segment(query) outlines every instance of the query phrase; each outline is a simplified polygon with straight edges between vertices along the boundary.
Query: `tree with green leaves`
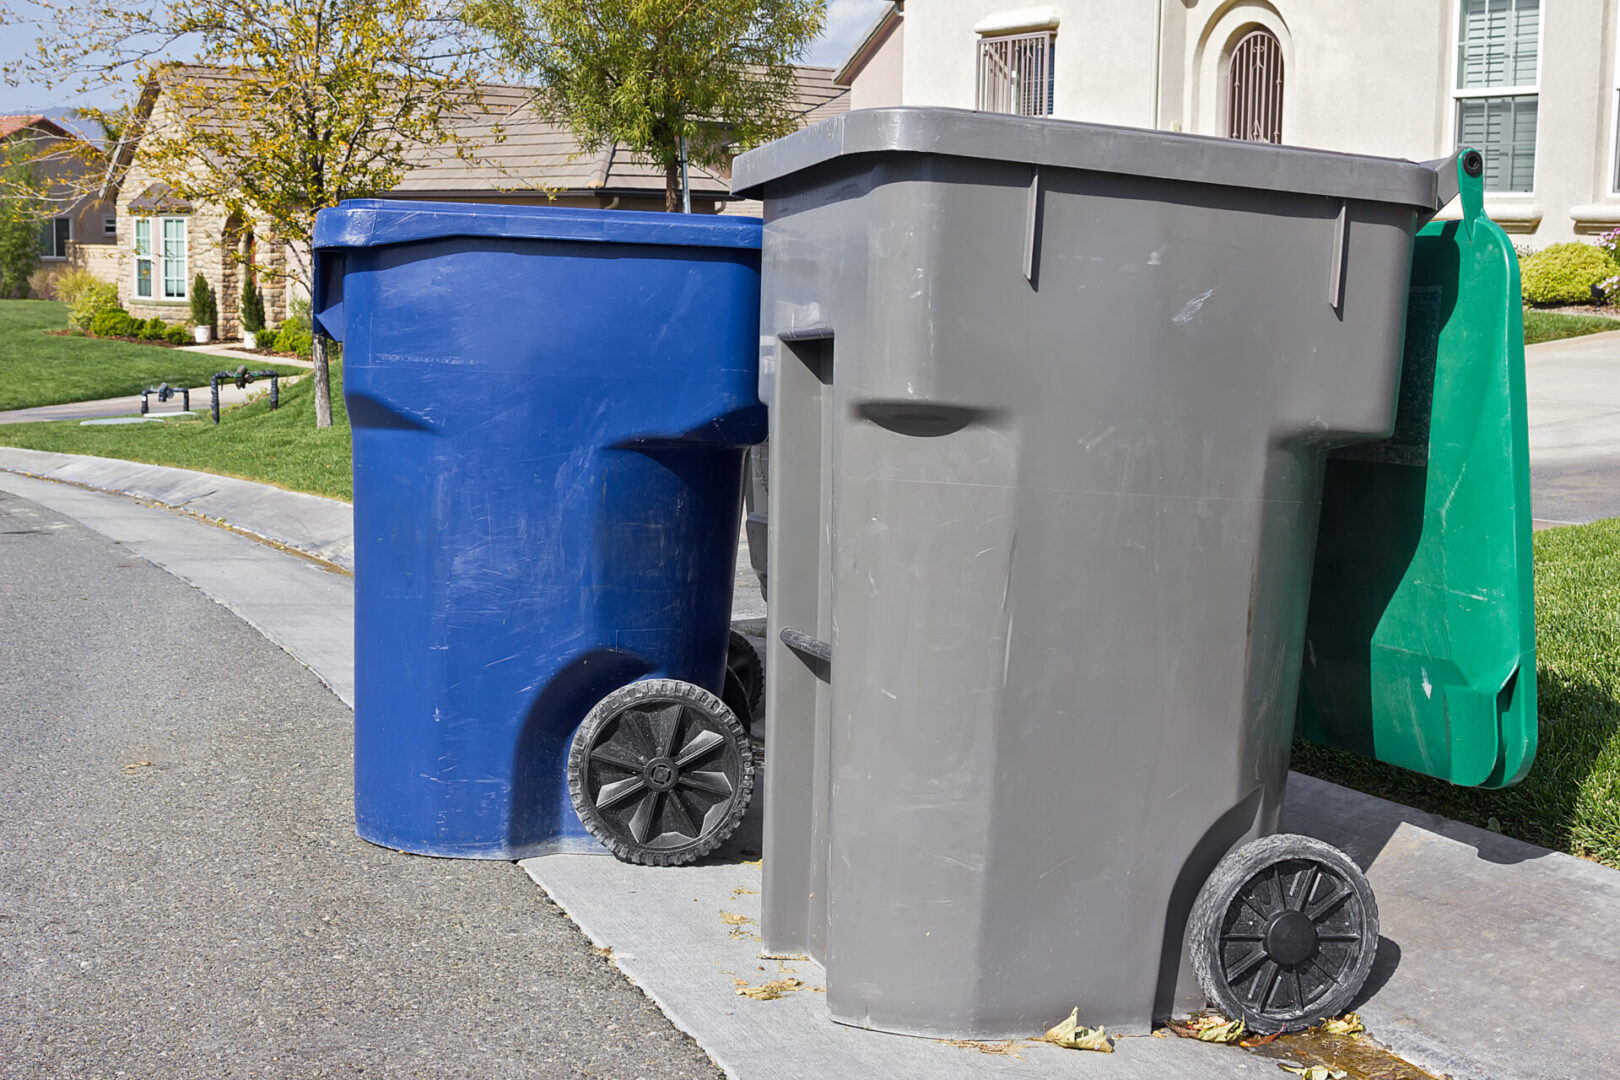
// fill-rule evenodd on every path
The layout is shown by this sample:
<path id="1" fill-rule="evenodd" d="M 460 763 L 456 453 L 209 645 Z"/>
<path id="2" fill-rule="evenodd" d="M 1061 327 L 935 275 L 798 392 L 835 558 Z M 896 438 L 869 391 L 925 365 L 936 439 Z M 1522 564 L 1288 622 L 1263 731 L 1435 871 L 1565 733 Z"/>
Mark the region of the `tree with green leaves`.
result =
<path id="1" fill-rule="evenodd" d="M 26 156 L 14 154 L 12 146 L 0 146 L 0 298 L 28 297 L 30 291 L 29 276 L 40 264 L 42 223 L 48 220 L 48 210 L 41 197 L 35 193 L 37 186 L 33 164 Z"/>
<path id="2" fill-rule="evenodd" d="M 482 52 L 437 0 L 170 0 L 162 4 L 109 4 L 101 0 L 30 0 L 0 0 L 0 26 L 31 21 L 44 28 L 31 53 L 5 67 L 5 76 L 86 92 L 108 84 L 133 85 L 142 104 L 113 117 L 145 167 L 164 176 L 182 199 L 219 205 L 253 223 L 258 235 L 285 246 L 285 263 L 257 270 L 311 287 L 310 244 L 316 212 L 346 199 L 381 194 L 395 187 L 423 145 L 466 148 L 455 122 L 480 103 L 477 76 Z M 314 351 L 317 425 L 331 425 L 330 387 L 324 338 L 317 334 Z"/>
<path id="3" fill-rule="evenodd" d="M 570 128 L 587 153 L 614 142 L 662 168 L 666 181 L 666 210 L 680 208 L 682 154 L 687 162 L 707 167 L 724 166 L 732 152 L 790 133 L 797 126 L 795 63 L 823 28 L 826 0 L 468 0 L 462 14 L 469 24 L 493 36 L 505 58 L 538 82 L 537 103 L 542 112 Z"/>

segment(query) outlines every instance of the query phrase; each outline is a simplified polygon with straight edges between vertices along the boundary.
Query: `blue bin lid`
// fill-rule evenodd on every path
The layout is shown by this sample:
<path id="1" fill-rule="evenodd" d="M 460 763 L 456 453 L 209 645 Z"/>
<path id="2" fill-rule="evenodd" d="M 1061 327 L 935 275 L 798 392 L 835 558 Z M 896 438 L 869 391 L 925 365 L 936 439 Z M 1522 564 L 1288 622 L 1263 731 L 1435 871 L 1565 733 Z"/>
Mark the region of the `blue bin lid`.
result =
<path id="1" fill-rule="evenodd" d="M 453 237 L 582 241 L 625 244 L 760 249 L 762 224 L 759 218 L 562 207 L 533 207 L 502 204 L 450 203 L 381 199 L 349 200 L 317 214 L 313 236 L 314 249 L 374 247 Z"/>

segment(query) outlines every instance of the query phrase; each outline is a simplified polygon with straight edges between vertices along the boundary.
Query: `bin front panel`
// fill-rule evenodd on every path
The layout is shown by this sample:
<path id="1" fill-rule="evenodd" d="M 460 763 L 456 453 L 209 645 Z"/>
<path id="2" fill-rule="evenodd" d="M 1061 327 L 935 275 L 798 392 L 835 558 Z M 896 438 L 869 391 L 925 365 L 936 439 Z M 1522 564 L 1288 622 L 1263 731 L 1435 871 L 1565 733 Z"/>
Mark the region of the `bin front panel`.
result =
<path id="1" fill-rule="evenodd" d="M 1089 1021 L 1138 1030 L 1171 1007 L 1179 977 L 1185 912 L 1215 859 L 1247 835 L 1274 830 L 1286 773 L 1324 454 L 1333 447 L 1386 436 L 1393 426 L 1414 207 L 907 152 L 839 160 L 766 184 L 765 332 L 784 339 L 761 367 L 773 396 L 769 738 L 768 778 L 764 938 L 771 949 L 809 948 L 825 960 L 832 1017 L 853 1024 L 928 1036 L 1005 1038 L 1041 1031 L 1079 1002 Z M 832 642 L 830 676 L 779 642 L 784 627 Z"/>
<path id="2" fill-rule="evenodd" d="M 1523 335 L 1518 260 L 1507 235 L 1480 213 L 1482 180 L 1461 175 L 1462 187 L 1475 199 L 1466 220 L 1430 224 L 1416 239 L 1398 423 L 1392 439 L 1339 452 L 1328 463 L 1301 687 L 1300 730 L 1305 737 L 1463 785 L 1501 787 L 1523 778 L 1535 755 L 1537 728 L 1531 524 Z"/>
<path id="3" fill-rule="evenodd" d="M 356 549 L 356 814 L 360 835 L 385 845 L 432 854 L 511 858 L 567 844 L 593 846 L 572 809 L 563 775 L 568 741 L 585 712 L 609 691 L 638 678 L 671 677 L 721 691 L 736 547 L 743 447 L 764 437 L 764 411 L 757 398 L 757 251 L 482 237 L 436 237 L 344 252 L 345 396 L 354 430 Z"/>

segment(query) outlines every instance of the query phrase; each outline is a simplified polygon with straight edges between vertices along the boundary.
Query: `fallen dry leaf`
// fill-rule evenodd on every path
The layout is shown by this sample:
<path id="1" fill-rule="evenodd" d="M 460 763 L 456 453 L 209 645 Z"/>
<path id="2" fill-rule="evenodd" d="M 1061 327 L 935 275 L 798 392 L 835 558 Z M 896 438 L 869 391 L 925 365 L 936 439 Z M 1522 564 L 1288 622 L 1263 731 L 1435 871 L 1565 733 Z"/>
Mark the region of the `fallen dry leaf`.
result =
<path id="1" fill-rule="evenodd" d="M 987 1042 L 968 1040 L 939 1040 L 946 1045 L 961 1049 L 967 1049 L 986 1055 L 1020 1058 L 1016 1050 L 1016 1044 L 1014 1040 L 1008 1040 L 997 1042 Z"/>
<path id="2" fill-rule="evenodd" d="M 758 986 L 741 987 L 736 990 L 737 995 L 757 1000 L 773 1000 L 781 998 L 784 994 L 804 988 L 804 984 L 798 978 L 783 978 L 769 981 Z"/>
<path id="3" fill-rule="evenodd" d="M 722 910 L 720 913 L 720 917 L 723 924 L 733 926 L 739 926 L 756 922 L 751 918 L 741 914 L 726 912 Z"/>
<path id="4" fill-rule="evenodd" d="M 759 891 L 740 886 L 733 889 L 733 896 L 750 895 L 758 895 Z"/>
<path id="5" fill-rule="evenodd" d="M 124 766 L 124 771 L 127 773 L 141 768 L 154 766 L 154 762 L 147 760 L 142 760 Z"/>
<path id="6" fill-rule="evenodd" d="M 1237 1043 L 1240 1047 L 1248 1049 L 1267 1045 L 1280 1037 L 1283 1031 L 1279 1030 L 1268 1035 L 1242 1039 Z"/>
<path id="7" fill-rule="evenodd" d="M 1352 1012 L 1336 1018 L 1329 1018 L 1323 1022 L 1320 1029 L 1326 1034 L 1353 1037 L 1364 1033 L 1365 1029 L 1364 1025 L 1358 1014 Z"/>
<path id="8" fill-rule="evenodd" d="M 1211 1013 L 1192 1019 L 1188 1025 L 1194 1036 L 1200 1041 L 1227 1044 L 1237 1041 L 1244 1034 L 1244 1024 L 1242 1020 L 1229 1020 L 1223 1016 Z"/>
<path id="9" fill-rule="evenodd" d="M 1080 1025 L 1078 1019 L 1078 1006 L 1071 1011 L 1070 1017 L 1045 1032 L 1041 1039 L 1069 1049 L 1089 1050 L 1107 1053 L 1113 1053 L 1113 1048 L 1103 1028 L 1088 1028 Z"/>
<path id="10" fill-rule="evenodd" d="M 1278 1067 L 1286 1071 L 1302 1077 L 1306 1080 L 1346 1080 L 1348 1073 L 1343 1070 L 1333 1069 L 1324 1065 L 1315 1065 L 1301 1066 L 1286 1062 L 1278 1062 Z"/>

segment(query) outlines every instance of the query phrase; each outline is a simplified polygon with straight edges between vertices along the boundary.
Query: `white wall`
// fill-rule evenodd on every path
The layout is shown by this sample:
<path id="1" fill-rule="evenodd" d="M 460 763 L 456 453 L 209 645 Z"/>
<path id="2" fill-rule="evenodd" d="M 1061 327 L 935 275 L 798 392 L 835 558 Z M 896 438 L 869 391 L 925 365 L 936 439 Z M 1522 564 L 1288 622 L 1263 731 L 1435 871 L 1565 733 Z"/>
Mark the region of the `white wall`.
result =
<path id="1" fill-rule="evenodd" d="M 879 107 L 900 104 L 903 99 L 903 44 L 906 24 L 901 20 L 872 54 L 850 83 L 850 109 Z"/>
<path id="2" fill-rule="evenodd" d="M 900 95 L 874 81 L 861 106 L 895 103 L 973 108 L 975 96 L 975 25 L 999 12 L 1054 7 L 1059 15 L 1053 66 L 1056 117 L 1213 134 L 1224 134 L 1224 61 L 1238 37 L 1257 24 L 1273 30 L 1283 47 L 1285 66 L 1283 133 L 1286 143 L 1351 152 L 1423 159 L 1441 156 L 1453 147 L 1457 0 L 1045 0 L 922 0 L 906 6 L 903 52 L 904 68 Z M 1620 0 L 1542 0 L 1542 55 L 1535 191 L 1527 195 L 1493 195 L 1486 210 L 1533 247 L 1620 224 L 1620 197 L 1611 193 L 1616 122 L 1615 43 Z"/>

